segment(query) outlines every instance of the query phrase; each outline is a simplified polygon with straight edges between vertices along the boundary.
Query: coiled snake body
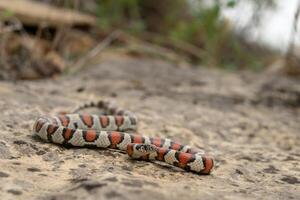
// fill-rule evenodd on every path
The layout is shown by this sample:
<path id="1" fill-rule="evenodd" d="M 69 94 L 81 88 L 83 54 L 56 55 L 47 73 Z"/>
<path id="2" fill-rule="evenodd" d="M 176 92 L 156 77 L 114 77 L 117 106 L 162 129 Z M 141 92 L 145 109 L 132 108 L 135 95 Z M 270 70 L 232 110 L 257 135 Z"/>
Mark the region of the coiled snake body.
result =
<path id="1" fill-rule="evenodd" d="M 110 103 L 105 101 L 100 101 L 96 103 L 92 102 L 76 108 L 72 113 L 74 113 L 84 108 L 91 107 L 97 107 L 105 110 L 104 114 L 100 116 L 87 114 L 65 114 L 52 117 L 41 117 L 37 119 L 34 125 L 33 130 L 39 137 L 46 141 L 69 146 L 88 147 L 94 147 L 118 149 L 126 152 L 131 158 L 142 160 L 158 160 L 181 168 L 185 170 L 201 174 L 209 174 L 214 166 L 214 162 L 212 158 L 206 155 L 202 151 L 194 149 L 187 145 L 180 144 L 169 139 L 153 138 L 128 132 L 135 131 L 137 126 L 137 119 L 135 115 L 129 111 L 119 109 Z"/>

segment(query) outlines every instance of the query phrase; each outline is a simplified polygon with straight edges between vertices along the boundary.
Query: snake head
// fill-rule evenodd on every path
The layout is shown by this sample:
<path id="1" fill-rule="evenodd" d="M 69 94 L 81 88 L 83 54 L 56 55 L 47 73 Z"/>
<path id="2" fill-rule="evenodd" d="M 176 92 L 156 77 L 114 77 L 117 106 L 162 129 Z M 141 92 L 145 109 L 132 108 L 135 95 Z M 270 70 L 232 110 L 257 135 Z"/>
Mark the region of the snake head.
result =
<path id="1" fill-rule="evenodd" d="M 149 144 L 136 144 L 132 143 L 127 146 L 127 152 L 130 157 L 137 159 L 148 160 L 151 156 L 149 155 L 156 155 L 158 150 L 156 146 Z"/>
<path id="2" fill-rule="evenodd" d="M 149 144 L 137 144 L 135 147 L 135 149 L 143 154 L 147 154 L 152 153 L 157 151 L 157 147 L 153 145 Z"/>

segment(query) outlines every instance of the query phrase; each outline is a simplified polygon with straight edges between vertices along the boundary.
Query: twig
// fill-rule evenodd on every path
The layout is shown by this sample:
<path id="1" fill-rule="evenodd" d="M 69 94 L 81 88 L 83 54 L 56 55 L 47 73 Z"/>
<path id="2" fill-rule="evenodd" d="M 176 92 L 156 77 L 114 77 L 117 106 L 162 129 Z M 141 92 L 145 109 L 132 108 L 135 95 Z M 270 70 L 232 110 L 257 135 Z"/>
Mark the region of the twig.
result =
<path id="1" fill-rule="evenodd" d="M 182 63 L 186 61 L 186 60 L 183 56 L 179 55 L 173 49 L 165 47 L 161 45 L 158 45 L 153 42 L 146 41 L 122 31 L 119 31 L 122 38 L 121 40 L 126 44 L 126 45 L 125 49 L 131 51 L 137 52 L 143 54 L 147 54 L 151 56 L 156 56 L 170 61 L 176 63 Z"/>
<path id="2" fill-rule="evenodd" d="M 90 51 L 84 56 L 74 63 L 72 72 L 73 71 L 77 71 L 89 60 L 93 58 L 99 54 L 102 51 L 106 48 L 119 36 L 120 32 L 117 30 L 118 31 L 114 31 L 110 34 L 103 40 L 98 44 Z"/>
<path id="3" fill-rule="evenodd" d="M 62 42 L 66 32 L 70 31 L 71 27 L 70 29 L 70 26 L 65 26 L 63 27 L 59 27 L 56 32 L 55 35 L 55 36 L 52 42 L 51 46 L 51 50 L 55 50 L 59 51 L 61 50 L 57 48 L 61 45 L 58 45 Z"/>
<path id="4" fill-rule="evenodd" d="M 6 49 L 7 37 L 8 39 L 8 34 L 3 34 L 2 38 L 1 36 L 0 45 L 1 49 L 0 50 L 0 67 L 1 69 L 1 65 L 2 65 L 4 69 L 9 69 L 10 67 L 7 61 L 8 60 L 7 57 L 7 53 L 5 47 Z"/>
<path id="5" fill-rule="evenodd" d="M 295 40 L 298 30 L 298 25 L 297 27 L 300 17 L 300 0 L 298 3 L 297 9 L 294 16 L 293 27 L 291 28 L 293 28 L 291 32 L 289 44 L 285 57 L 285 64 L 284 69 L 287 74 L 294 75 L 300 75 L 300 70 L 299 59 L 300 59 L 299 55 L 296 55 L 295 52 Z"/>
<path id="6" fill-rule="evenodd" d="M 145 32 L 143 36 L 145 39 L 153 43 L 154 41 L 155 43 L 155 39 L 159 39 L 159 40 L 162 45 L 171 47 L 178 51 L 183 53 L 194 57 L 200 60 L 202 60 L 203 59 L 205 55 L 205 51 L 192 44 L 183 41 L 177 40 L 172 40 L 169 38 L 161 36 L 157 34 L 146 32 Z"/>
<path id="7" fill-rule="evenodd" d="M 295 37 L 297 34 L 297 24 L 299 20 L 300 14 L 300 0 L 298 3 L 297 9 L 294 16 L 293 26 L 292 28 L 293 30 L 291 32 L 289 44 L 288 49 L 286 55 L 286 59 L 287 59 L 291 56 L 293 55 L 295 46 Z"/>

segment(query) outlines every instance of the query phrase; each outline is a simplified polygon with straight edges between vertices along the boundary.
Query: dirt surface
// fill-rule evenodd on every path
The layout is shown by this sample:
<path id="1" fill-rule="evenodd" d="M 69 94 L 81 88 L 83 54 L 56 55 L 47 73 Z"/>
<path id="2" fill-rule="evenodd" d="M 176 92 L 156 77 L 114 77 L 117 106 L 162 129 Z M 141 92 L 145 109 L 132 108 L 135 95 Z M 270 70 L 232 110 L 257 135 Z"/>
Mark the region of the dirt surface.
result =
<path id="1" fill-rule="evenodd" d="M 19 82 L 0 82 L 0 195 L 1 199 L 117 199 L 242 199 L 300 199 L 300 81 L 268 74 L 251 74 L 246 72 L 235 74 L 198 68 L 179 67 L 157 60 L 121 57 L 106 57 L 100 64 L 88 68 L 75 75 L 69 75 L 47 80 Z M 69 110 L 79 103 L 91 99 L 110 99 L 116 102 L 122 107 L 127 108 L 135 112 L 139 118 L 139 132 L 145 135 L 166 137 L 197 147 L 202 147 L 215 156 L 218 165 L 212 175 L 201 176 L 164 165 L 146 162 L 130 160 L 126 154 L 114 150 L 77 148 L 68 148 L 44 142 L 33 136 L 32 127 L 34 121 L 39 115 L 54 114 L 60 111 Z"/>

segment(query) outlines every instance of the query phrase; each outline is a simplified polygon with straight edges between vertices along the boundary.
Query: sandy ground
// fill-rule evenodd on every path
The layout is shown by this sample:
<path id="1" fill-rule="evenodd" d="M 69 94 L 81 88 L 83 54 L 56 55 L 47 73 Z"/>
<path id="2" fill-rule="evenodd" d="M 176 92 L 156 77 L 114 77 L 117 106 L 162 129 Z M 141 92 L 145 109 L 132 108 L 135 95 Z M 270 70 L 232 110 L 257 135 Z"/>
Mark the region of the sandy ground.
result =
<path id="1" fill-rule="evenodd" d="M 36 81 L 0 82 L 0 195 L 1 199 L 127 199 L 242 199 L 300 199 L 300 81 L 268 74 L 253 74 L 244 72 L 237 74 L 198 68 L 177 67 L 171 64 L 157 60 L 121 57 L 107 57 L 100 64 L 88 68 L 73 76 L 68 75 L 53 79 Z M 90 98 L 114 100 L 122 107 L 135 111 L 139 118 L 139 132 L 145 135 L 171 138 L 196 147 L 203 147 L 217 159 L 217 166 L 212 175 L 202 176 L 185 172 L 169 166 L 146 162 L 130 160 L 126 154 L 112 150 L 77 148 L 68 148 L 44 142 L 33 136 L 31 129 L 35 119 L 40 115 L 53 114 L 63 110 L 65 111 Z"/>

